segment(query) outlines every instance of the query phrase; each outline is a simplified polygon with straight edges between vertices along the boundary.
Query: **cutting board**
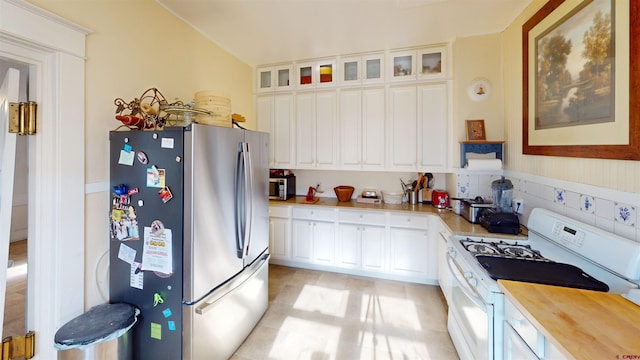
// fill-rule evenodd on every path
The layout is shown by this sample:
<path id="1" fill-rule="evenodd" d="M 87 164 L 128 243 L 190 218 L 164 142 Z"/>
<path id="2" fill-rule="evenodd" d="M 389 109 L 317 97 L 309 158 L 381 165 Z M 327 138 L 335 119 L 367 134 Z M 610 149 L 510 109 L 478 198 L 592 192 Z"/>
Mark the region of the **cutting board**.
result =
<path id="1" fill-rule="evenodd" d="M 489 274 L 495 280 L 502 279 L 519 281 L 542 284 L 561 286 L 599 291 L 609 291 L 608 285 L 583 272 L 580 268 L 569 264 L 548 261 L 526 260 L 514 258 L 498 257 L 480 255 L 476 257 L 480 264 Z"/>
<path id="2" fill-rule="evenodd" d="M 319 201 L 319 197 L 313 197 L 312 200 L 307 200 L 305 197 L 302 201 L 302 203 L 307 204 L 314 204 L 318 202 Z"/>

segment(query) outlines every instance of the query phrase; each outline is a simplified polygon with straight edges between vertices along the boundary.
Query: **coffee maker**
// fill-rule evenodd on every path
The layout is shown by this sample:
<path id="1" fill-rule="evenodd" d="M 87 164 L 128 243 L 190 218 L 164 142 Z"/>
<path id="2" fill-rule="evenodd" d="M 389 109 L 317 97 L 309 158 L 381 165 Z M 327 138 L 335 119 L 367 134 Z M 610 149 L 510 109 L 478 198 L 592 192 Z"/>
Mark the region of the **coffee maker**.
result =
<path id="1" fill-rule="evenodd" d="M 520 226 L 518 217 L 513 211 L 512 207 L 513 189 L 513 185 L 510 180 L 506 179 L 502 175 L 501 179 L 493 181 L 491 185 L 493 198 L 493 204 L 492 208 L 482 209 L 478 216 L 478 222 L 491 233 L 520 234 Z"/>

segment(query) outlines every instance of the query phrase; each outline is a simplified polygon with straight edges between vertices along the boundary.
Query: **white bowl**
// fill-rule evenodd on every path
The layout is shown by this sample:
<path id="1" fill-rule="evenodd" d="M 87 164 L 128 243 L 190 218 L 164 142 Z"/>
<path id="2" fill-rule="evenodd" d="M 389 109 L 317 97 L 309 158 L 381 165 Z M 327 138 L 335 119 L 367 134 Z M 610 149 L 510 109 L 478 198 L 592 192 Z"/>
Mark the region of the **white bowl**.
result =
<path id="1" fill-rule="evenodd" d="M 403 192 L 392 192 L 382 191 L 383 199 L 384 203 L 391 204 L 402 204 L 402 201 L 404 194 Z"/>

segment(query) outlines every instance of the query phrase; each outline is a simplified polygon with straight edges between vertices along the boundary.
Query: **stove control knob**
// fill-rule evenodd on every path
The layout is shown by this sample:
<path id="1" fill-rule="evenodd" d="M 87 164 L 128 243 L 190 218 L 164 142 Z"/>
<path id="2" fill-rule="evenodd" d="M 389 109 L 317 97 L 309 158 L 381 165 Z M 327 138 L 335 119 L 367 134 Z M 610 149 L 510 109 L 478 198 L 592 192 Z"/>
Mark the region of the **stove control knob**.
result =
<path id="1" fill-rule="evenodd" d="M 456 251 L 452 248 L 454 247 L 450 247 L 446 250 L 448 250 L 448 253 L 450 257 L 455 258 L 456 256 Z"/>
<path id="2" fill-rule="evenodd" d="M 470 272 L 466 272 L 464 275 L 464 276 L 467 280 L 467 282 L 471 285 L 475 287 L 477 286 L 477 280 L 474 278 L 472 273 Z"/>

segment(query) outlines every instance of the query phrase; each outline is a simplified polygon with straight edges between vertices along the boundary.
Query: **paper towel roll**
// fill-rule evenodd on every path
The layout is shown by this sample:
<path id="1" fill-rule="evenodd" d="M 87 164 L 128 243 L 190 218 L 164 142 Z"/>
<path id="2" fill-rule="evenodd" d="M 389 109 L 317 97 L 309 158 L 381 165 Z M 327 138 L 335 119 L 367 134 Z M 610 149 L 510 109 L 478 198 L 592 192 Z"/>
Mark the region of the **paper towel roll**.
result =
<path id="1" fill-rule="evenodd" d="M 493 171 L 502 169 L 502 161 L 499 159 L 468 159 L 466 167 L 468 171 Z"/>

